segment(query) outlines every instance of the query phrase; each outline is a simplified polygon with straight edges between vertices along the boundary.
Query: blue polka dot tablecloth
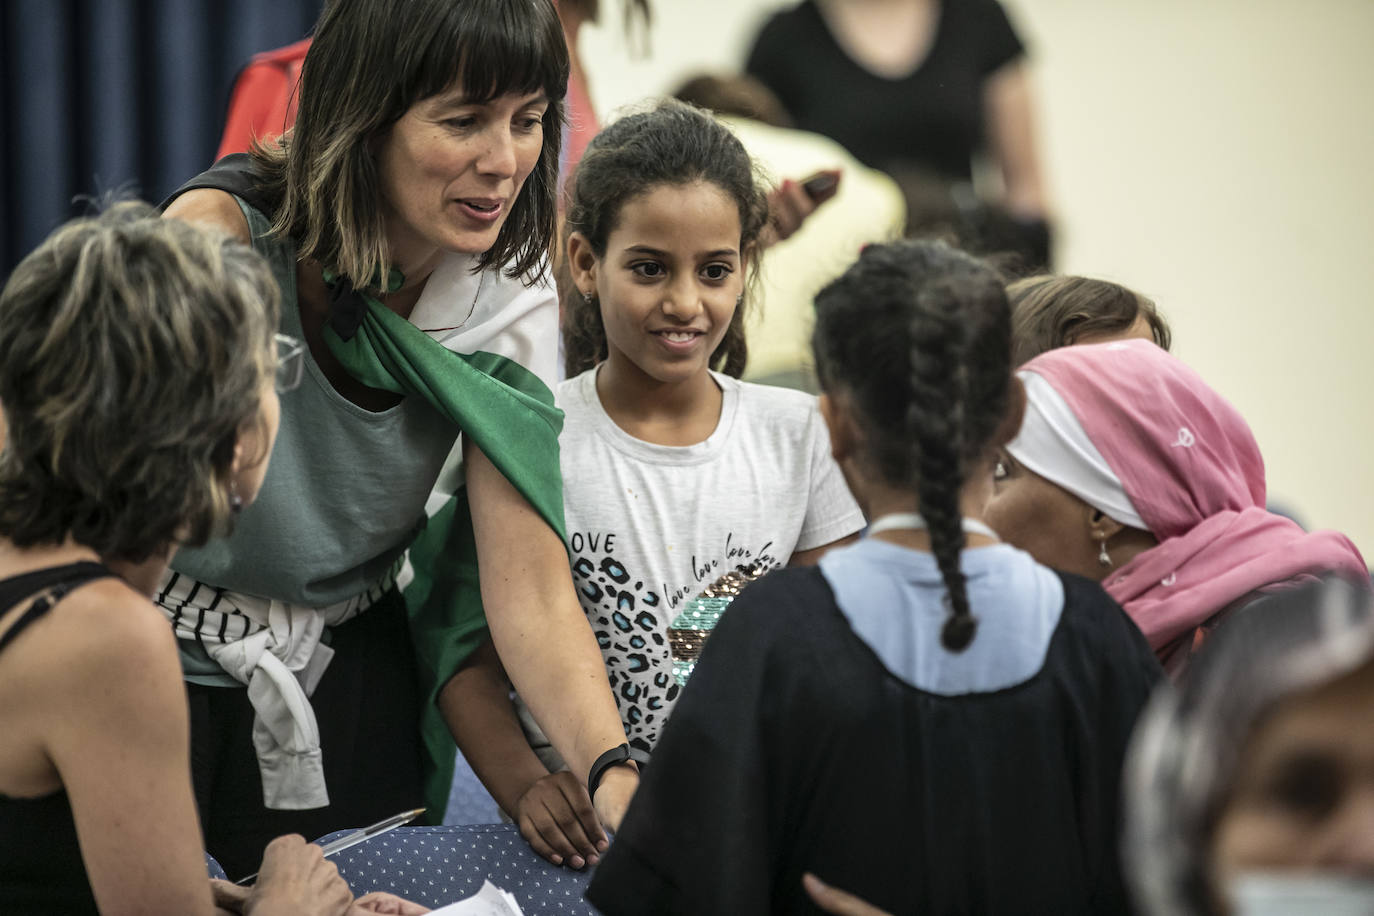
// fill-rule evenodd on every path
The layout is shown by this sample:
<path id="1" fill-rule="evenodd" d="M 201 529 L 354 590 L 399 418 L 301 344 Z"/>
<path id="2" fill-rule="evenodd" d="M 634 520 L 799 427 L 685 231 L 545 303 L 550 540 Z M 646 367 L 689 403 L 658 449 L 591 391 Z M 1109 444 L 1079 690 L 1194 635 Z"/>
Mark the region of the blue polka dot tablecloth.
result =
<path id="1" fill-rule="evenodd" d="M 398 828 L 331 856 L 356 896 L 373 891 L 386 891 L 434 908 L 477 894 L 485 879 L 516 896 L 525 916 L 594 916 L 598 912 L 582 898 L 592 873 L 588 868 L 580 872 L 551 865 L 534 853 L 513 824 Z M 340 831 L 318 839 L 323 845 L 351 831 Z"/>

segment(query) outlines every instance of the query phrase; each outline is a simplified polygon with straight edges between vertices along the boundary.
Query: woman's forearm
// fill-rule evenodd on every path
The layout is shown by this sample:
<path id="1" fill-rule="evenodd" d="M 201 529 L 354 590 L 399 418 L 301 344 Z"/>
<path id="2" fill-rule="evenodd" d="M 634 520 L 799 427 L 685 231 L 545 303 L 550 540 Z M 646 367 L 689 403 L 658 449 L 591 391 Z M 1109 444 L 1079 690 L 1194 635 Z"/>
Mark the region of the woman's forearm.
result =
<path id="1" fill-rule="evenodd" d="M 603 751 L 625 742 L 624 730 L 611 693 L 599 647 L 574 592 L 566 552 L 559 538 L 480 451 L 469 445 L 464 454 L 467 490 L 477 542 L 482 598 L 495 646 L 510 680 L 556 749 L 579 779 L 585 780 L 592 764 Z"/>
<path id="2" fill-rule="evenodd" d="M 584 781 L 593 762 L 603 752 L 626 741 L 623 727 L 610 690 L 602 657 L 583 612 L 573 596 L 570 581 L 566 601 L 520 602 L 489 619 L 493 640 L 512 683 L 547 736 L 574 773 Z"/>
<path id="3" fill-rule="evenodd" d="M 1004 204 L 1013 215 L 1025 219 L 1033 218 L 1042 219 L 1047 217 L 1047 205 L 1035 132 L 1033 94 L 1025 65 L 1018 62 L 1006 66 L 989 77 L 985 89 L 987 132 L 991 149 L 1001 171 L 1006 195 Z"/>
<path id="4" fill-rule="evenodd" d="M 485 787 L 508 816 L 515 818 L 520 798 L 533 783 L 549 774 L 527 742 L 512 705 L 509 686 L 492 643 L 488 642 L 475 652 L 471 660 L 441 690 L 438 700 L 440 710 L 461 752 Z"/>

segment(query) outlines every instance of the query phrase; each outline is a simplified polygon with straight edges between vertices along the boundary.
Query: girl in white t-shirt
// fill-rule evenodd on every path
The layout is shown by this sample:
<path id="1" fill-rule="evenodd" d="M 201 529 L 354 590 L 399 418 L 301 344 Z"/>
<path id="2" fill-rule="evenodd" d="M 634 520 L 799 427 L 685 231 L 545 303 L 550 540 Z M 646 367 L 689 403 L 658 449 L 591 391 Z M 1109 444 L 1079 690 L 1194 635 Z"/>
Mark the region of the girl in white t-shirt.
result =
<path id="1" fill-rule="evenodd" d="M 680 103 L 665 103 L 612 124 L 591 143 L 575 176 L 567 215 L 569 272 L 577 293 L 567 305 L 565 344 L 570 377 L 556 392 L 567 419 L 560 440 L 569 544 L 575 585 L 597 636 L 631 745 L 650 751 L 680 689 L 674 676 L 667 629 L 684 604 L 727 573 L 813 562 L 831 545 L 851 538 L 864 524 L 834 462 L 814 398 L 802 393 L 738 382 L 746 360 L 743 297 L 769 213 L 764 190 L 745 148 L 728 129 L 700 110 Z"/>
<path id="2" fill-rule="evenodd" d="M 741 141 L 709 114 L 680 102 L 667 102 L 609 125 L 588 147 L 570 190 L 566 255 L 573 289 L 565 303 L 565 346 L 569 378 L 556 392 L 565 420 L 560 442 L 568 542 L 575 586 L 601 648 L 631 746 L 650 752 L 679 692 L 669 637 L 670 624 L 688 602 L 726 575 L 816 562 L 825 550 L 855 538 L 864 520 L 834 461 L 814 397 L 803 393 L 738 381 L 746 360 L 743 300 L 769 216 L 764 187 Z M 535 848 L 552 860 L 596 861 L 576 824 L 570 830 L 565 807 L 587 812 L 580 774 L 568 775 L 531 718 L 521 710 L 527 736 L 552 776 L 513 786 L 527 764 L 469 759 Z M 488 741 L 470 743 L 491 752 L 491 720 L 483 719 Z M 600 832 L 584 817 L 585 835 L 597 841 Z"/>

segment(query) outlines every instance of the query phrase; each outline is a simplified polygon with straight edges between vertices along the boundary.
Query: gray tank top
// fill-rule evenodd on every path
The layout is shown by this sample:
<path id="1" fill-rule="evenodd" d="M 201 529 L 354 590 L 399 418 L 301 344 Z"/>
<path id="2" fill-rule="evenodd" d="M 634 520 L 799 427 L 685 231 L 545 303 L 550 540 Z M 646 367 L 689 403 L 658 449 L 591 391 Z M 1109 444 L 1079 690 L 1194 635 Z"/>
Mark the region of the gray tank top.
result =
<path id="1" fill-rule="evenodd" d="M 394 564 L 424 524 L 424 504 L 457 437 L 457 429 L 421 398 L 408 397 L 391 409 L 375 413 L 353 404 L 336 392 L 307 351 L 301 386 L 281 396 L 281 425 L 266 478 L 258 498 L 238 516 L 232 536 L 213 540 L 203 548 L 178 550 L 171 565 L 178 572 L 221 588 L 289 602 L 319 606 L 340 602 L 364 591 Z M 239 200 L 252 234 L 254 248 L 268 259 L 282 294 L 281 332 L 303 339 L 296 284 L 296 253 L 294 243 L 268 237 L 270 222 L 262 213 Z"/>

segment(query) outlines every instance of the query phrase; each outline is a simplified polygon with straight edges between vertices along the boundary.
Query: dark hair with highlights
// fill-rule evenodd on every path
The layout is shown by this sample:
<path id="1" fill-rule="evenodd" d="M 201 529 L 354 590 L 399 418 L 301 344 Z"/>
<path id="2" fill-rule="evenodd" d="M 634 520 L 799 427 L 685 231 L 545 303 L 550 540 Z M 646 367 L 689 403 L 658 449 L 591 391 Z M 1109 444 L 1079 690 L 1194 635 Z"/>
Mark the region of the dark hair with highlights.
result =
<path id="1" fill-rule="evenodd" d="M 543 118 L 543 143 L 538 162 L 524 184 L 493 246 L 479 257 L 475 270 L 501 267 L 509 277 L 535 282 L 555 234 L 558 175 L 569 61 L 565 39 L 551 0 L 330 0 L 320 17 L 301 74 L 296 123 L 279 144 L 255 146 L 253 156 L 266 176 L 264 189 L 283 201 L 274 217 L 273 232 L 295 239 L 299 256 L 333 267 L 361 287 L 386 274 L 390 266 L 374 144 L 416 103 L 459 86 L 469 100 L 482 103 L 506 94 L 544 94 L 549 104 Z"/>
<path id="2" fill-rule="evenodd" d="M 1041 275 L 1018 280 L 1006 287 L 1012 310 L 1013 345 L 1013 366 L 1020 366 L 1044 352 L 1073 344 L 1086 337 L 1119 334 L 1129 329 L 1140 317 L 1144 317 L 1155 343 L 1167 351 L 1171 344 L 1171 330 L 1152 300 L 1126 287 L 1104 280 L 1079 276 L 1059 276 Z"/>
<path id="3" fill-rule="evenodd" d="M 0 400 L 4 413 L 0 469 L 0 534 L 18 546 L 61 544 L 68 537 L 107 558 L 140 562 L 174 543 L 200 545 L 231 518 L 230 475 L 239 434 L 260 420 L 260 396 L 275 367 L 274 335 L 278 318 L 278 287 L 265 261 L 250 248 L 216 232 L 174 219 L 160 219 L 147 205 L 124 202 L 96 218 L 75 220 L 59 228 L 17 266 L 0 294 Z"/>
<path id="4" fill-rule="evenodd" d="M 741 228 L 741 254 L 747 260 L 751 277 L 757 269 L 758 240 L 769 216 L 764 184 L 746 150 L 735 135 L 707 112 L 676 100 L 665 100 L 651 109 L 626 116 L 601 131 L 588 145 L 571 182 L 565 232 L 585 235 L 596 258 L 604 258 L 608 239 L 617 224 L 622 208 L 629 201 L 662 185 L 679 186 L 701 181 L 716 185 L 738 205 Z M 574 377 L 607 357 L 607 343 L 599 305 L 571 291 L 565 300 L 564 342 L 567 374 Z M 750 282 L 721 342 L 709 360 L 712 369 L 737 377 L 743 373 L 748 356 L 744 325 Z"/>
<path id="5" fill-rule="evenodd" d="M 977 632 L 958 558 L 965 544 L 960 499 L 970 468 L 985 456 L 1009 408 L 1010 335 L 1008 302 L 999 275 L 979 260 L 939 242 L 900 241 L 866 247 L 857 262 L 817 295 L 813 347 L 821 389 L 847 399 L 863 432 L 863 459 L 888 485 L 914 490 L 928 527 L 933 552 L 947 590 L 952 613 L 942 630 L 942 644 L 951 651 L 963 651 Z"/>

